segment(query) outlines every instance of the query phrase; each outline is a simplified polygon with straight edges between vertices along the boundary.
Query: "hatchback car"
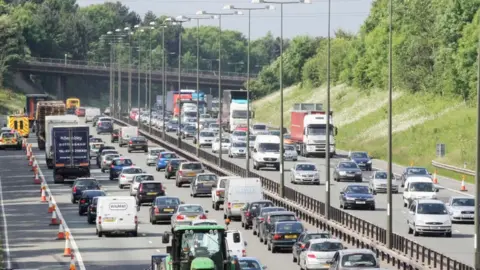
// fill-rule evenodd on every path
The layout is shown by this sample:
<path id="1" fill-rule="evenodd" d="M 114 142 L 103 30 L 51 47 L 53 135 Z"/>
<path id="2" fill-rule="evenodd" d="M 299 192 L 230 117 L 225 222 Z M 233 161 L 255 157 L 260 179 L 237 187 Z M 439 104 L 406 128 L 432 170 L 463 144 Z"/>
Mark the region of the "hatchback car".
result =
<path id="1" fill-rule="evenodd" d="M 72 185 L 71 200 L 71 202 L 75 204 L 80 198 L 82 195 L 83 191 L 88 190 L 100 190 L 101 186 L 99 182 L 94 178 L 77 178 Z"/>
<path id="2" fill-rule="evenodd" d="M 157 147 L 149 149 L 146 158 L 146 165 L 149 166 L 155 165 L 157 161 L 159 154 L 166 151 L 166 149 L 160 147 Z"/>
<path id="3" fill-rule="evenodd" d="M 346 249 L 342 250 L 337 250 L 333 258 L 328 264 L 330 265 L 330 270 L 339 270 L 362 269 L 362 268 L 366 269 L 379 268 L 379 263 L 374 252 L 368 249 Z"/>
<path id="4" fill-rule="evenodd" d="M 164 196 L 160 196 L 155 198 L 150 208 L 150 223 L 155 224 L 158 222 L 171 222 L 171 219 L 178 206 L 182 203 L 178 197 Z"/>
<path id="5" fill-rule="evenodd" d="M 241 257 L 237 259 L 240 267 L 240 270 L 263 270 L 267 269 L 267 266 L 263 266 L 260 261 L 256 258 L 252 257 Z"/>
<path id="6" fill-rule="evenodd" d="M 87 209 L 87 222 L 90 224 L 94 224 L 97 216 L 97 208 L 98 198 L 100 197 L 94 197 L 92 200 L 92 201 Z"/>
<path id="7" fill-rule="evenodd" d="M 212 173 L 198 173 L 195 178 L 192 182 L 191 187 L 191 191 L 190 195 L 193 197 L 197 197 L 199 195 L 211 195 L 211 192 L 213 188 L 216 184 L 218 179 L 216 175 Z"/>
<path id="8" fill-rule="evenodd" d="M 146 153 L 148 152 L 148 142 L 146 138 L 141 136 L 136 136 L 138 137 L 133 137 L 129 140 L 127 148 L 129 153 L 133 152 L 134 151 L 142 151 Z"/>
<path id="9" fill-rule="evenodd" d="M 158 159 L 156 165 L 156 171 L 159 171 L 165 169 L 169 160 L 174 159 L 178 159 L 179 157 L 176 153 L 172 152 L 167 152 L 167 151 L 159 154 Z"/>
<path id="10" fill-rule="evenodd" d="M 96 163 L 99 168 L 101 167 L 101 160 L 102 156 L 106 154 L 104 151 L 110 151 L 110 153 L 119 153 L 117 152 L 114 146 L 104 145 L 98 151 L 98 153 L 96 159 Z"/>
<path id="11" fill-rule="evenodd" d="M 375 171 L 370 178 L 369 183 L 369 188 L 370 192 L 375 194 L 378 193 L 386 193 L 387 191 L 388 178 L 387 180 L 388 173 L 385 171 Z M 392 193 L 398 193 L 399 188 L 396 179 L 396 178 L 392 173 L 391 178 L 391 183 Z"/>
<path id="12" fill-rule="evenodd" d="M 452 237 L 452 223 L 448 211 L 444 202 L 434 199 L 420 199 L 412 202 L 409 207 L 407 222 L 408 228 L 408 233 L 417 236 L 421 234 L 430 234 L 443 235 L 446 237 Z"/>
<path id="13" fill-rule="evenodd" d="M 104 154 L 101 163 L 101 172 L 103 173 L 109 170 L 111 166 L 112 162 L 115 158 L 119 158 L 120 156 L 120 154 L 106 154 L 105 156 Z"/>
<path id="14" fill-rule="evenodd" d="M 215 133 L 211 131 L 206 130 L 202 130 L 199 134 L 199 140 L 198 147 L 208 146 L 212 146 L 213 141 L 215 137 Z M 193 139 L 193 143 L 196 144 L 197 144 L 197 140 L 196 135 Z"/>
<path id="15" fill-rule="evenodd" d="M 78 212 L 80 216 L 82 216 L 86 213 L 88 212 L 88 208 L 92 202 L 94 197 L 106 196 L 105 192 L 101 190 L 84 190 L 80 198 L 79 197 L 79 202 L 78 206 L 79 206 Z"/>
<path id="16" fill-rule="evenodd" d="M 176 186 L 179 187 L 183 186 L 183 184 L 190 184 L 195 178 L 199 173 L 203 173 L 204 169 L 203 165 L 199 162 L 184 162 L 182 163 L 181 163 L 177 171 L 176 176 Z"/>
<path id="17" fill-rule="evenodd" d="M 291 170 L 291 183 L 298 184 L 296 183 L 307 184 L 311 184 L 320 185 L 320 175 L 318 170 L 315 164 L 313 163 L 296 163 Z"/>
<path id="18" fill-rule="evenodd" d="M 139 184 L 138 189 L 136 195 L 137 203 L 138 207 L 145 203 L 152 203 L 155 199 L 156 197 L 165 195 L 165 191 L 166 189 L 160 181 L 144 181 Z"/>
<path id="19" fill-rule="evenodd" d="M 192 220 L 203 219 L 207 219 L 207 216 L 208 210 L 204 210 L 202 206 L 199 204 L 182 204 L 177 207 L 177 208 L 174 214 L 171 218 L 171 227 L 174 228 L 179 225 L 190 225 Z"/>
<path id="20" fill-rule="evenodd" d="M 260 210 L 258 215 L 252 219 L 252 227 L 251 225 L 253 235 L 255 235 L 259 236 L 260 225 L 265 221 L 265 217 L 266 217 L 268 213 L 272 212 L 283 211 L 287 211 L 285 208 L 281 207 L 262 207 Z"/>
<path id="21" fill-rule="evenodd" d="M 336 253 L 336 251 L 345 249 L 340 239 L 315 239 L 307 242 L 299 257 L 299 264 L 301 269 L 328 269 L 330 266 L 330 262 L 333 258 Z"/>
<path id="22" fill-rule="evenodd" d="M 110 167 L 109 174 L 109 180 L 113 180 L 118 178 L 120 174 L 124 167 L 129 167 L 134 165 L 131 159 L 122 157 L 118 158 L 113 159 Z"/>
<path id="23" fill-rule="evenodd" d="M 134 175 L 143 174 L 144 172 L 140 167 L 134 166 L 130 166 L 128 167 L 123 167 L 123 168 L 118 178 L 119 188 L 122 189 L 123 189 L 124 186 L 128 186 L 132 184 Z"/>
<path id="24" fill-rule="evenodd" d="M 236 130 L 234 131 L 233 131 L 230 138 L 232 142 L 236 142 L 240 141 L 242 142 L 246 142 L 247 138 L 247 133 L 246 131 Z"/>
<path id="25" fill-rule="evenodd" d="M 263 124 L 255 124 L 253 125 L 252 125 L 251 129 L 251 133 L 255 135 L 257 135 L 259 133 L 268 131 L 268 129 L 267 125 Z"/>
<path id="26" fill-rule="evenodd" d="M 319 239 L 327 239 L 332 238 L 331 232 L 325 231 L 314 232 L 310 231 L 306 231 L 301 234 L 298 237 L 296 242 L 292 248 L 293 262 L 298 262 L 298 259 L 303 249 L 305 249 L 306 243 L 310 241 L 310 240 Z"/>
<path id="27" fill-rule="evenodd" d="M 461 196 L 453 196 L 449 198 L 449 199 L 446 205 L 452 220 L 452 222 L 474 222 L 475 204 L 475 200 L 473 197 Z"/>
<path id="28" fill-rule="evenodd" d="M 356 209 L 360 208 L 365 209 L 375 210 L 375 198 L 373 194 L 369 190 L 368 186 L 355 184 L 351 184 L 343 188 L 340 192 L 339 198 L 340 204 L 340 208 L 348 209 L 346 208 Z"/>
<path id="29" fill-rule="evenodd" d="M 339 162 L 335 168 L 333 174 L 334 181 L 338 181 L 339 182 L 343 180 L 353 180 L 356 182 L 362 182 L 363 178 L 362 177 L 362 172 L 361 170 L 356 163 L 349 161 L 345 162 Z"/>
<path id="30" fill-rule="evenodd" d="M 246 230 L 252 227 L 253 223 L 253 219 L 259 215 L 261 209 L 265 207 L 272 207 L 274 206 L 273 202 L 272 202 L 268 200 L 261 200 L 259 201 L 247 202 L 244 206 L 241 211 L 241 227 L 245 228 Z"/>
<path id="31" fill-rule="evenodd" d="M 113 122 L 108 120 L 103 122 L 101 117 L 100 119 L 97 123 L 96 130 L 97 134 L 101 135 L 99 134 L 109 133 L 109 134 L 113 132 Z"/>
<path id="32" fill-rule="evenodd" d="M 114 129 L 111 134 L 111 140 L 110 138 L 111 143 L 118 142 L 119 140 L 119 131 L 118 129 Z"/>
<path id="33" fill-rule="evenodd" d="M 145 174 L 141 173 L 143 174 L 138 174 L 133 176 L 132 182 L 130 186 L 130 196 L 135 196 L 139 187 L 140 183 L 141 183 L 144 181 L 153 181 L 155 180 L 153 175 L 151 174 Z"/>
<path id="34" fill-rule="evenodd" d="M 303 224 L 299 221 L 280 221 L 273 224 L 272 228 L 266 236 L 267 240 L 267 249 L 274 253 L 279 249 L 291 249 L 295 243 L 299 235 L 305 231 Z"/>
<path id="35" fill-rule="evenodd" d="M 267 244 L 268 240 L 268 234 L 274 229 L 274 225 L 276 222 L 283 221 L 297 221 L 298 219 L 295 214 L 295 213 L 288 211 L 275 211 L 273 212 L 268 213 L 264 216 L 264 220 L 261 224 L 260 222 L 259 231 L 259 236 L 260 242 L 264 242 L 264 244 Z"/>
<path id="36" fill-rule="evenodd" d="M 247 143 L 242 141 L 236 141 L 231 144 L 229 149 L 228 152 L 228 156 L 231 158 L 239 158 L 246 157 L 247 151 Z"/>
<path id="37" fill-rule="evenodd" d="M 184 159 L 172 159 L 170 160 L 169 160 L 165 169 L 165 177 L 166 179 L 170 179 L 171 177 L 176 176 L 176 173 L 181 163 L 186 162 L 188 161 Z"/>
<path id="38" fill-rule="evenodd" d="M 188 124 L 183 127 L 179 133 L 182 139 L 192 138 L 196 136 L 197 128 L 193 125 Z"/>
<path id="39" fill-rule="evenodd" d="M 288 161 L 297 161 L 298 159 L 298 153 L 296 148 L 295 145 L 291 144 L 284 144 L 284 151 L 285 149 L 284 155 L 284 159 Z"/>
<path id="40" fill-rule="evenodd" d="M 220 139 L 219 137 L 215 138 L 215 139 L 212 145 L 212 151 L 213 153 L 217 153 L 221 151 L 223 153 L 228 153 L 229 149 L 230 149 L 231 143 L 230 139 L 227 137 L 222 136 L 222 141 L 220 144 Z"/>
<path id="41" fill-rule="evenodd" d="M 406 181 L 408 177 L 413 176 L 425 176 L 431 178 L 431 175 L 426 168 L 422 167 L 406 167 L 403 172 L 400 178 L 401 178 L 401 187 L 404 187 Z"/>

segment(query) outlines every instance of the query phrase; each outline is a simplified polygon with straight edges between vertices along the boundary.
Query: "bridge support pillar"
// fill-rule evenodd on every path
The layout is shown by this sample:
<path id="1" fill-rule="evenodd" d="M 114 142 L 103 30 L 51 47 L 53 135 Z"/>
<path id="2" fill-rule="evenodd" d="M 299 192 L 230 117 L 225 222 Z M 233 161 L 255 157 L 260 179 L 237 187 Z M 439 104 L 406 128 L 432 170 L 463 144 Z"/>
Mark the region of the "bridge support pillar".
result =
<path id="1" fill-rule="evenodd" d="M 57 99 L 61 100 L 65 99 L 66 92 L 65 94 L 66 88 L 66 77 L 64 76 L 59 76 L 61 75 L 57 76 L 57 86 L 56 93 Z"/>

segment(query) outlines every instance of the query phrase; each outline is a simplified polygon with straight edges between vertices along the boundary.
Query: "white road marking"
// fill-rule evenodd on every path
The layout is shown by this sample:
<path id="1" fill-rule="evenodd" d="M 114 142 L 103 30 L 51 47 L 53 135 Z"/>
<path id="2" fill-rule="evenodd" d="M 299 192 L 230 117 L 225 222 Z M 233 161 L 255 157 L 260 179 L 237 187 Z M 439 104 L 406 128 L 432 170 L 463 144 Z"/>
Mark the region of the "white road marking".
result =
<path id="1" fill-rule="evenodd" d="M 460 231 L 458 230 L 454 230 L 455 233 L 460 233 Z"/>
<path id="2" fill-rule="evenodd" d="M 152 244 L 152 241 L 149 241 L 149 244 Z"/>
<path id="3" fill-rule="evenodd" d="M 70 242 L 75 254 L 75 258 L 79 267 L 80 270 L 86 270 L 79 248 L 76 243 L 74 237 L 67 224 L 67 223 L 62 214 L 59 207 L 57 206 L 56 210 L 58 218 L 59 218 L 64 226 L 64 230 L 70 232 Z M 54 197 L 52 193 L 49 188 L 48 183 L 45 179 L 44 175 L 40 167 L 38 167 L 39 174 L 41 179 L 44 179 L 46 191 L 48 195 L 52 197 L 54 201 Z"/>
<path id="4" fill-rule="evenodd" d="M 9 244 L 8 231 L 6 214 L 3 197 L 3 191 L 1 177 L 0 178 L 0 202 L 3 220 L 3 230 L 5 239 L 4 243 L 5 249 L 5 258 L 7 269 L 12 269 L 11 259 L 10 252 Z"/>
<path id="5" fill-rule="evenodd" d="M 22 175 L 8 176 L 9 177 L 4 176 L 4 178 L 33 178 L 33 174 L 28 174 L 30 175 Z M 3 171 L 1 172 L 6 172 L 4 171 Z"/>
<path id="6" fill-rule="evenodd" d="M 156 252 L 160 252 L 159 248 L 158 250 L 157 248 Z"/>

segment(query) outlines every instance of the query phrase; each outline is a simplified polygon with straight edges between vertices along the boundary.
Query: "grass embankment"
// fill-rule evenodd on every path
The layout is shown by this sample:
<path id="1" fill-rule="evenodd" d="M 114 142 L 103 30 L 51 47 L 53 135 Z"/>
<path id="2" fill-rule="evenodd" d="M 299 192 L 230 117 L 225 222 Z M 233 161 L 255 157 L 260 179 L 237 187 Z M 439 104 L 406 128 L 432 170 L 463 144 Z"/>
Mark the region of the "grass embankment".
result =
<path id="1" fill-rule="evenodd" d="M 407 165 L 411 162 L 417 165 L 426 166 L 432 171 L 431 161 L 434 160 L 463 168 L 465 161 L 468 169 L 473 169 L 475 165 L 476 137 L 475 131 L 476 123 L 476 108 L 459 100 L 454 98 L 435 96 L 431 94 L 413 94 L 395 90 L 393 108 L 393 159 L 396 164 Z M 338 128 L 337 145 L 338 149 L 353 150 L 367 150 L 376 158 L 386 160 L 387 152 L 388 92 L 378 90 L 362 91 L 342 85 L 332 87 L 331 98 L 334 121 Z M 324 87 L 313 89 L 304 89 L 297 87 L 291 87 L 284 90 L 284 121 L 286 128 L 290 127 L 290 111 L 294 103 L 325 103 L 326 91 Z M 278 115 L 280 108 L 280 97 L 278 91 L 253 103 L 256 114 L 256 121 L 266 123 L 275 126 L 279 126 L 280 119 Z M 446 143 L 446 156 L 440 159 L 436 158 L 436 143 Z M 459 174 L 441 170 L 439 174 L 456 179 L 462 179 Z M 473 177 L 466 177 L 467 182 L 474 182 Z"/>
<path id="2" fill-rule="evenodd" d="M 24 95 L 20 93 L 13 92 L 12 90 L 8 89 L 4 89 L 0 88 L 0 114 L 3 115 L 7 115 L 20 112 L 23 112 L 25 105 L 25 95 Z"/>

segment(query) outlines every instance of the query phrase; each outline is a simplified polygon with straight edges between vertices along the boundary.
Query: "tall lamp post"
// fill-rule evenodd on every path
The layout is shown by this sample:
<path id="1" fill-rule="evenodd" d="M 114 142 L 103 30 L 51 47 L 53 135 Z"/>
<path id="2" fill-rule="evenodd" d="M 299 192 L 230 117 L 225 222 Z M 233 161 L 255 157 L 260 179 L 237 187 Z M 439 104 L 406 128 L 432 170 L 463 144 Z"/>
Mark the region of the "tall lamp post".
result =
<path id="1" fill-rule="evenodd" d="M 166 18 L 166 20 L 165 21 L 173 23 L 179 25 L 178 42 L 178 91 L 182 90 L 181 89 L 181 73 L 182 41 L 182 24 L 185 22 L 189 21 L 189 19 L 186 19 L 181 16 L 176 17 L 178 18 L 171 18 L 173 17 Z M 178 135 L 177 140 L 177 146 L 181 148 L 181 143 L 182 138 L 181 133 L 181 115 L 182 101 L 180 98 L 179 107 L 179 132 L 176 134 Z"/>
<path id="2" fill-rule="evenodd" d="M 149 64 L 150 69 L 149 72 L 149 117 L 149 133 L 151 133 L 152 129 L 152 58 L 151 37 L 151 33 L 155 27 L 156 23 L 153 21 L 148 24 L 152 27 L 150 27 L 149 36 L 149 53 L 150 57 Z"/>
<path id="3" fill-rule="evenodd" d="M 215 16 L 219 21 L 219 32 L 218 39 L 219 49 L 218 54 L 219 52 L 218 63 L 218 84 L 219 106 L 219 111 L 218 118 L 220 129 L 219 136 L 220 146 L 222 142 L 222 116 L 221 112 L 222 108 L 222 104 L 221 75 L 222 49 L 222 26 L 221 22 L 222 20 L 222 16 L 242 15 L 243 13 L 240 11 L 235 11 L 227 13 L 213 13 L 202 10 L 196 12 L 196 15 L 208 15 Z M 220 148 L 219 155 L 219 166 L 223 165 L 222 164 L 222 151 Z"/>
<path id="4" fill-rule="evenodd" d="M 117 109 L 116 111 L 118 119 L 122 118 L 121 117 L 121 109 L 122 95 L 121 91 L 122 87 L 122 81 L 121 74 L 122 68 L 121 64 L 120 57 L 117 57 L 118 73 L 118 77 L 117 75 L 118 83 L 117 81 L 118 86 L 117 101 Z M 122 30 L 118 28 L 118 29 L 115 30 L 115 32 L 120 33 Z"/>
<path id="5" fill-rule="evenodd" d="M 128 88 L 127 105 L 127 109 L 129 113 L 131 109 L 131 103 L 132 79 L 132 62 L 131 64 L 132 58 L 132 38 L 133 33 L 130 27 L 125 27 L 123 30 L 127 32 L 129 38 L 128 39 L 128 51 L 129 49 L 128 56 Z M 129 120 L 130 122 L 130 117 Z"/>
<path id="6" fill-rule="evenodd" d="M 480 168 L 480 38 L 477 49 L 477 124 L 476 145 L 477 149 L 476 158 L 475 184 L 475 211 L 474 224 L 475 228 L 474 235 L 474 269 L 480 269 L 480 232 L 480 208 L 480 198 L 479 200 L 480 192 L 480 176 L 479 172 Z"/>
<path id="7" fill-rule="evenodd" d="M 252 0 L 252 3 L 257 4 L 261 3 L 276 4 L 280 4 L 280 12 L 281 16 L 280 25 L 280 35 L 281 33 L 280 42 L 280 72 L 279 76 L 280 94 L 280 189 L 279 193 L 282 198 L 284 197 L 284 191 L 285 187 L 284 178 L 284 142 L 283 107 L 284 90 L 283 87 L 283 11 L 284 5 L 289 4 L 310 4 L 311 0 L 284 1 L 276 1 L 256 0 Z M 326 174 L 329 174 L 328 170 Z M 328 123 L 327 126 L 328 129 Z"/>
<path id="8" fill-rule="evenodd" d="M 118 108 L 115 103 L 115 84 L 114 80 L 115 76 L 115 58 L 116 58 L 117 62 L 118 72 L 118 98 L 120 101 L 120 97 L 121 91 L 120 93 L 121 85 L 121 70 L 120 66 L 119 57 L 116 57 L 117 56 L 116 44 L 118 44 L 122 43 L 122 39 L 125 35 L 120 34 L 116 34 L 115 35 L 113 31 L 108 31 L 107 33 L 107 37 L 113 41 L 111 44 L 112 56 L 111 68 L 112 72 L 111 95 L 111 112 L 112 116 L 115 116 Z M 116 28 L 115 32 L 120 32 L 121 30 Z"/>
<path id="9" fill-rule="evenodd" d="M 197 126 L 196 139 L 197 143 L 196 148 L 196 152 L 197 158 L 199 155 L 199 141 L 200 129 L 199 131 L 200 123 L 199 100 L 200 100 L 199 89 L 200 88 L 199 81 L 199 73 L 200 51 L 200 32 L 199 34 L 200 26 L 200 20 L 204 20 L 213 19 L 213 16 L 190 17 L 184 16 L 180 16 L 175 19 L 180 20 L 196 20 L 196 78 L 197 110 L 197 120 L 196 118 Z"/>
<path id="10" fill-rule="evenodd" d="M 392 49 L 393 43 L 393 28 L 392 30 L 393 22 L 393 0 L 389 0 L 389 38 L 388 57 L 389 81 L 388 86 L 389 90 L 388 113 L 388 150 L 387 181 L 387 234 L 386 245 L 387 243 L 387 248 L 391 249 L 393 245 L 393 238 L 392 215 L 392 178 L 393 174 L 392 167 L 392 107 L 393 99 L 392 101 L 393 89 L 392 64 L 393 58 Z"/>

